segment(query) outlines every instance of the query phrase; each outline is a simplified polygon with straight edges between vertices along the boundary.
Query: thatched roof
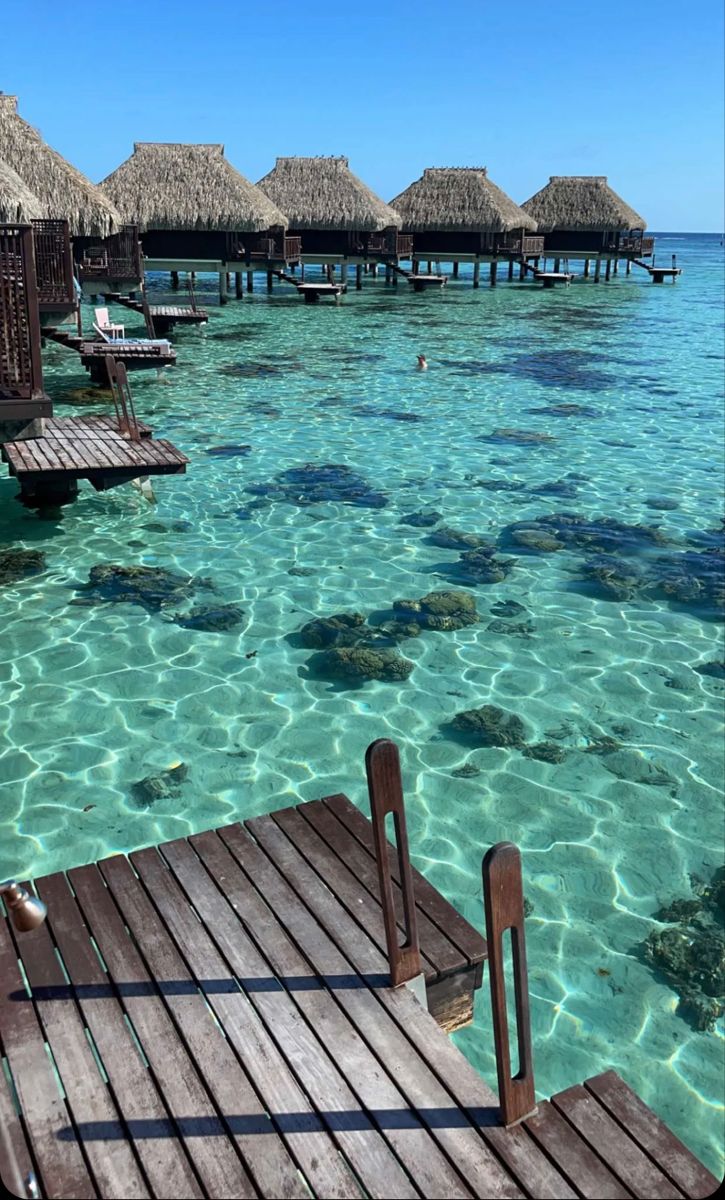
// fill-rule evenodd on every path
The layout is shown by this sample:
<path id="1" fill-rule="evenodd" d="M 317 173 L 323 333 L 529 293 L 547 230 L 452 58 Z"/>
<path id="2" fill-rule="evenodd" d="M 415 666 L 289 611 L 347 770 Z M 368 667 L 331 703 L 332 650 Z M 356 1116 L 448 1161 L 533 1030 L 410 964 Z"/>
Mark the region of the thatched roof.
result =
<path id="1" fill-rule="evenodd" d="M 156 229 L 258 232 L 277 226 L 287 227 L 287 219 L 262 191 L 239 173 L 224 157 L 224 148 L 222 144 L 135 143 L 133 154 L 99 185 L 119 208 L 125 220 L 138 224 L 141 230 Z"/>
<path id="2" fill-rule="evenodd" d="M 28 223 L 32 220 L 44 217 L 45 213 L 42 204 L 13 169 L 0 158 L 0 224 Z"/>
<path id="3" fill-rule="evenodd" d="M 390 227 L 400 227 L 401 217 L 370 190 L 361 180 L 350 171 L 347 157 L 278 157 L 274 168 L 257 185 L 287 214 L 291 229 L 344 230 L 366 232 L 378 232 Z"/>
<path id="4" fill-rule="evenodd" d="M 105 237 L 116 230 L 121 223 L 119 215 L 111 202 L 85 176 L 45 143 L 40 134 L 17 114 L 17 97 L 0 94 L 0 157 L 13 169 L 39 201 L 43 210 L 41 215 L 50 218 L 68 220 L 71 234 L 79 236 Z"/>
<path id="5" fill-rule="evenodd" d="M 536 222 L 488 178 L 486 167 L 431 167 L 424 170 L 423 176 L 390 202 L 403 218 L 403 231 L 505 232 L 516 229 L 536 230 Z"/>
<path id="6" fill-rule="evenodd" d="M 548 184 L 521 206 L 537 220 L 539 232 L 547 232 L 554 229 L 576 231 L 618 231 L 647 228 L 645 220 L 612 190 L 604 176 L 551 176 Z"/>

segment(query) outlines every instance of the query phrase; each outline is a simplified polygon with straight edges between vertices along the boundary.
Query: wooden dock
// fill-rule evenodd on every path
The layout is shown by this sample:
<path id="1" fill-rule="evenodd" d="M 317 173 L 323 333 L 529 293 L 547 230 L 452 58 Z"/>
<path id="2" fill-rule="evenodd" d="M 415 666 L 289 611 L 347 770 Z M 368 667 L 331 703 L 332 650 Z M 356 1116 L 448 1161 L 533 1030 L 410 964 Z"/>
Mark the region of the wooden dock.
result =
<path id="1" fill-rule="evenodd" d="M 46 924 L 25 934 L 0 920 L 0 1037 L 8 1075 L 0 1073 L 0 1175 L 18 1196 L 31 1194 L 22 1182 L 34 1175 L 38 1195 L 50 1197 L 549 1197 L 705 1197 L 718 1183 L 612 1070 L 558 1093 L 520 1123 L 503 1127 L 497 1098 L 409 987 L 391 987 L 389 863 L 399 862 L 407 890 L 404 817 L 396 850 L 382 842 L 378 891 L 371 883 L 370 846 L 385 825 L 369 823 L 344 797 L 336 796 L 36 880 L 36 891 L 49 907 Z M 420 951 L 431 962 L 453 943 L 465 960 L 482 952 L 482 939 L 437 892 L 415 875 L 415 907 L 420 923 Z"/>
<path id="2" fill-rule="evenodd" d="M 448 275 L 413 273 L 407 273 L 408 283 L 412 286 L 414 291 L 421 292 L 437 287 L 442 287 L 446 285 L 448 281 Z"/>
<path id="3" fill-rule="evenodd" d="M 313 282 L 298 282 L 291 277 L 284 276 L 288 282 L 292 281 L 296 287 L 299 294 L 303 295 L 305 303 L 317 303 L 324 298 L 331 298 L 338 304 L 341 296 L 347 292 L 347 284 L 340 282 L 317 281 Z"/>
<path id="4" fill-rule="evenodd" d="M 84 416 L 72 418 L 45 418 L 43 424 L 43 436 L 5 442 L 2 446 L 2 459 L 8 464 L 10 474 L 17 478 L 25 495 L 35 495 L 41 490 L 85 479 L 99 492 L 143 476 L 184 474 L 189 459 L 165 439 L 153 440 L 149 426 L 139 425 L 140 441 L 133 441 L 123 436 L 113 418 L 109 416 Z"/>
<path id="5" fill-rule="evenodd" d="M 191 306 L 184 307 L 175 305 L 144 305 L 143 301 L 124 296 L 116 293 L 106 295 L 107 300 L 119 305 L 146 317 L 150 316 L 156 334 L 164 336 L 176 325 L 200 325 L 208 323 L 208 314 L 207 310 Z"/>
<path id="6" fill-rule="evenodd" d="M 53 341 L 79 354 L 83 366 L 89 371 L 91 378 L 94 382 L 107 383 L 105 359 L 110 352 L 117 361 L 123 363 L 127 370 L 150 369 L 159 370 L 175 364 L 177 356 L 176 351 L 167 341 L 161 340 L 155 342 L 145 339 L 134 340 L 126 339 L 106 342 L 101 340 L 89 340 L 66 329 L 50 327 L 43 330 L 43 337 Z"/>
<path id="7" fill-rule="evenodd" d="M 534 270 L 534 280 L 542 283 L 544 288 L 552 288 L 559 283 L 570 284 L 574 278 L 574 274 L 569 272 L 553 271 L 538 271 Z"/>

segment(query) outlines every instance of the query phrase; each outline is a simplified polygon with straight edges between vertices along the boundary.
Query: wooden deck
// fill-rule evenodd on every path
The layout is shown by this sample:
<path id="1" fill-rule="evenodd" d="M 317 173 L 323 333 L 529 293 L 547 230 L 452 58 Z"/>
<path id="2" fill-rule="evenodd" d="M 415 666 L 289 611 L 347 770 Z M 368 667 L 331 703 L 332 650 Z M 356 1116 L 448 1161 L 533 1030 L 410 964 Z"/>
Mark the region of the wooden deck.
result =
<path id="1" fill-rule="evenodd" d="M 48 923 L 28 934 L 0 920 L 0 1039 L 19 1104 L 16 1112 L 4 1075 L 0 1071 L 0 1113 L 22 1177 L 34 1171 L 41 1194 L 50 1197 L 554 1197 L 705 1197 L 717 1182 L 612 1071 L 561 1092 L 520 1125 L 501 1127 L 496 1097 L 408 987 L 390 988 L 380 904 L 369 877 L 371 824 L 340 796 L 293 808 L 37 880 L 35 889 L 48 905 Z M 415 877 L 422 951 L 431 964 L 454 944 L 463 960 L 482 953 L 482 939 L 433 889 Z M 6 1141 L 0 1140 L 0 1172 L 7 1183 L 14 1179 Z"/>
<path id="2" fill-rule="evenodd" d="M 141 476 L 184 473 L 189 459 L 165 439 L 153 440 L 149 426 L 140 425 L 141 441 L 135 442 L 122 436 L 114 419 L 109 416 L 85 416 L 72 418 L 47 418 L 44 422 L 44 435 L 40 437 L 6 442 L 2 448 L 2 459 L 8 463 L 10 473 L 28 490 L 32 491 L 37 484 L 68 480 L 87 479 L 99 491 Z"/>
<path id="3" fill-rule="evenodd" d="M 409 284 L 413 287 L 414 291 L 419 292 L 432 288 L 445 286 L 448 281 L 448 275 L 410 273 L 407 276 Z"/>
<path id="4" fill-rule="evenodd" d="M 208 323 L 208 310 L 189 306 L 167 305 L 148 305 L 146 310 L 143 301 L 130 298 L 116 293 L 107 294 L 107 299 L 141 315 L 145 316 L 147 311 L 152 321 L 156 333 L 163 336 L 171 330 L 176 324 L 197 325 Z"/>

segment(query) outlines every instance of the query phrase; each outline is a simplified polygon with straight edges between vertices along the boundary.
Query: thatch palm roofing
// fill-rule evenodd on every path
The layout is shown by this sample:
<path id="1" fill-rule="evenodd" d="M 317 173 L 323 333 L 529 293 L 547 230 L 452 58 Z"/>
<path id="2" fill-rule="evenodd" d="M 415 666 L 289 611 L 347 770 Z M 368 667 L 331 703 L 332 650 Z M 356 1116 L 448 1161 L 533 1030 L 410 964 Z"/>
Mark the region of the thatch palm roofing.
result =
<path id="1" fill-rule="evenodd" d="M 275 226 L 287 227 L 287 218 L 262 191 L 243 176 L 227 161 L 222 144 L 135 143 L 133 154 L 99 185 L 118 207 L 126 221 L 138 224 L 141 230 L 186 230 L 260 232 Z"/>
<path id="2" fill-rule="evenodd" d="M 274 168 L 257 185 L 288 215 L 291 229 L 328 230 L 341 230 L 365 232 L 379 232 L 387 228 L 400 226 L 401 219 L 398 213 L 379 198 L 350 170 L 347 157 L 278 157 Z"/>
<path id="3" fill-rule="evenodd" d="M 0 223 L 12 224 L 21 223 L 28 223 L 32 220 L 44 217 L 45 213 L 42 204 L 13 169 L 0 158 Z"/>
<path id="4" fill-rule="evenodd" d="M 0 94 L 0 156 L 16 173 L 41 204 L 42 210 L 41 216 L 68 220 L 71 233 L 78 236 L 106 237 L 121 225 L 119 214 L 107 197 L 80 172 L 44 142 L 40 134 L 17 114 L 17 97 Z"/>
<path id="5" fill-rule="evenodd" d="M 574 231 L 620 231 L 646 228 L 646 221 L 612 190 L 604 176 L 551 176 L 548 184 L 521 206 L 537 220 L 539 232 L 547 232 L 554 229 Z"/>
<path id="6" fill-rule="evenodd" d="M 536 221 L 489 179 L 485 167 L 432 167 L 425 169 L 422 177 L 412 184 L 391 202 L 403 218 L 403 230 L 410 232 L 434 231 L 467 232 L 504 232 L 516 229 L 536 230 Z"/>

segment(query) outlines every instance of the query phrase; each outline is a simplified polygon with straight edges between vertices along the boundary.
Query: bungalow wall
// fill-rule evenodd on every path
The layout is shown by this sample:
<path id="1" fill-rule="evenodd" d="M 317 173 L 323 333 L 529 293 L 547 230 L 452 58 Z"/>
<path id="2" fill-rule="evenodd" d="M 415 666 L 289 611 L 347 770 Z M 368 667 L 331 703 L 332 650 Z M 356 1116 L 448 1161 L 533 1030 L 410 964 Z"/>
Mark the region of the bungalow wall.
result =
<path id="1" fill-rule="evenodd" d="M 563 256 L 579 256 L 583 257 L 588 253 L 594 255 L 608 251 L 614 248 L 619 243 L 620 234 L 612 231 L 568 230 L 555 230 L 544 233 L 545 241 L 545 251 L 546 255 L 557 254 Z"/>

